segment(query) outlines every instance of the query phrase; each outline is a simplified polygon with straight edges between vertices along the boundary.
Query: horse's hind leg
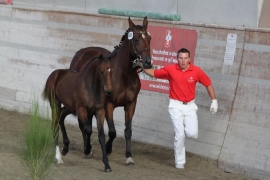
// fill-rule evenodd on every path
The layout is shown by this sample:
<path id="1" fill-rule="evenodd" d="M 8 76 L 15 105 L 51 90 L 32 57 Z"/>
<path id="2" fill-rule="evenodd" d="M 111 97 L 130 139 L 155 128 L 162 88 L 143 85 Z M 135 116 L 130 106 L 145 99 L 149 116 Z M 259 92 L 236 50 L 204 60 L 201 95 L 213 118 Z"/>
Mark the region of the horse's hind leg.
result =
<path id="1" fill-rule="evenodd" d="M 61 107 L 61 112 L 59 124 L 61 129 L 63 140 L 64 147 L 63 147 L 62 151 L 62 155 L 64 156 L 68 153 L 69 149 L 69 144 L 70 142 L 68 137 L 67 134 L 65 126 L 64 121 L 66 117 L 66 116 L 70 114 L 70 112 L 65 109 L 65 107 L 63 107 L 62 109 Z"/>
<path id="2" fill-rule="evenodd" d="M 116 131 L 113 119 L 113 109 L 114 109 L 112 105 L 111 104 L 107 104 L 105 108 L 106 108 L 105 111 L 106 120 L 108 125 L 108 132 L 109 130 L 108 134 L 109 138 L 107 142 L 106 143 L 106 151 L 107 155 L 111 154 L 112 150 L 112 147 L 113 141 L 116 137 Z"/>
<path id="3" fill-rule="evenodd" d="M 55 142 L 56 148 L 56 153 L 55 157 L 57 161 L 57 163 L 63 163 L 62 158 L 59 147 L 58 143 L 59 133 L 59 121 L 60 115 L 61 103 L 54 97 L 53 99 L 51 95 L 49 99 L 52 112 L 52 119 L 54 135 Z"/>

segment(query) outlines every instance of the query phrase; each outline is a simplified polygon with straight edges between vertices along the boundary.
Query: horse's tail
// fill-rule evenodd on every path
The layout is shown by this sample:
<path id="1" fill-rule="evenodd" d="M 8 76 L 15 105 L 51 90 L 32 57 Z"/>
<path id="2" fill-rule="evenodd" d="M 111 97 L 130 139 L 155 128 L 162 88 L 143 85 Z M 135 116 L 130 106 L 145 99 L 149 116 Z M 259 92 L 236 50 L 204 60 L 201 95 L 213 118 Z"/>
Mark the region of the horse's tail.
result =
<path id="1" fill-rule="evenodd" d="M 44 100 L 48 100 L 51 101 L 51 98 L 54 97 L 55 97 L 55 89 L 54 91 L 55 82 L 56 82 L 58 78 L 58 74 L 59 74 L 57 70 L 53 72 L 49 75 L 49 76 L 44 87 L 42 94 L 42 96 Z"/>
<path id="2" fill-rule="evenodd" d="M 47 82 L 46 83 L 43 90 L 42 94 L 43 100 L 49 100 L 50 95 L 51 97 L 52 90 L 50 90 L 50 89 Z"/>
<path id="3" fill-rule="evenodd" d="M 47 87 L 47 83 L 46 83 L 43 90 L 42 95 L 43 99 L 46 100 L 48 99 Z"/>

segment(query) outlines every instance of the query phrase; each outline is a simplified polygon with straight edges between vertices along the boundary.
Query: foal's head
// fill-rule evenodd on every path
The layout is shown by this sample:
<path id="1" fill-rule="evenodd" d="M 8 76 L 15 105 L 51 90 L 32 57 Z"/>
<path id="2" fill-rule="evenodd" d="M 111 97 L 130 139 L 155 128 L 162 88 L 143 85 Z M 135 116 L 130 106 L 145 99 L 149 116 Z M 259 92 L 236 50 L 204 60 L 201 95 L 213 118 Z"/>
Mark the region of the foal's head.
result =
<path id="1" fill-rule="evenodd" d="M 105 95 L 109 95 L 111 94 L 113 90 L 112 83 L 112 77 L 113 69 L 111 61 L 111 58 L 103 57 L 102 53 L 98 58 L 99 66 L 98 65 L 99 70 L 98 72 L 98 76 L 101 82 L 102 85 L 103 83 L 104 92 L 107 94 Z"/>
<path id="2" fill-rule="evenodd" d="M 142 26 L 138 25 L 136 25 L 132 22 L 130 18 L 128 19 L 129 23 L 128 38 L 131 43 L 133 47 L 133 50 L 136 56 L 137 56 L 137 60 L 140 61 L 145 69 L 148 69 L 152 67 L 151 62 L 150 45 L 151 37 L 149 32 L 147 32 L 148 21 L 146 16 L 143 21 L 143 25 Z"/>

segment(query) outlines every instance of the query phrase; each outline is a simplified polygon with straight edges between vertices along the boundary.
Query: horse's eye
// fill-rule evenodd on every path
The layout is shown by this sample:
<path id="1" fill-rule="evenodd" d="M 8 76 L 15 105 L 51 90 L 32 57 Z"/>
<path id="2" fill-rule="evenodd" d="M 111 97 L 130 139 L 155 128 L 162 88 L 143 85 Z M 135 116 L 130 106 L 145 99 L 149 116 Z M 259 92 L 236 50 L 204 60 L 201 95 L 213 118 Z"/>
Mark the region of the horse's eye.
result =
<path id="1" fill-rule="evenodd" d="M 139 41 L 139 39 L 135 37 L 133 39 L 135 43 L 138 43 Z"/>
<path id="2" fill-rule="evenodd" d="M 104 71 L 102 70 L 99 72 L 103 75 L 104 75 Z"/>

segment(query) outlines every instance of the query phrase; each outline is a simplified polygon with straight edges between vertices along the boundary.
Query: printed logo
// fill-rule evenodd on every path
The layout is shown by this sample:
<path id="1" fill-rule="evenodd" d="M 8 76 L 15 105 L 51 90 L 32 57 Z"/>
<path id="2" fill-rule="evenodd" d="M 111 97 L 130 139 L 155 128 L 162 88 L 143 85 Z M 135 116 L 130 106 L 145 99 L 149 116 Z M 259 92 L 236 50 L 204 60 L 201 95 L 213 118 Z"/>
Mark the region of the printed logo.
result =
<path id="1" fill-rule="evenodd" d="M 171 30 L 167 30 L 167 33 L 165 34 L 167 34 L 165 38 L 165 41 L 164 45 L 166 48 L 170 47 L 172 38 L 171 34 Z"/>
<path id="2" fill-rule="evenodd" d="M 188 82 L 194 82 L 194 80 L 192 76 L 188 79 Z"/>

